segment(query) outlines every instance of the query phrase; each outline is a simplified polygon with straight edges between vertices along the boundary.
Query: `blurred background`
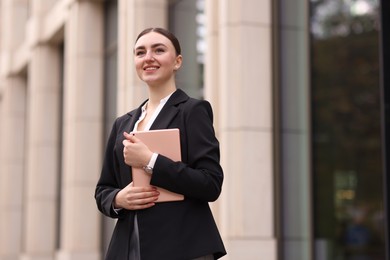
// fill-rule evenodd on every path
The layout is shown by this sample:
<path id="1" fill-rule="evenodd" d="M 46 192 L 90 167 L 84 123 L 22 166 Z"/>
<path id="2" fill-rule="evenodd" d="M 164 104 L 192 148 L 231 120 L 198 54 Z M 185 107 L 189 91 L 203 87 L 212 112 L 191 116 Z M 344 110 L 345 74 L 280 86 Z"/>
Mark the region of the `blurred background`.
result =
<path id="1" fill-rule="evenodd" d="M 225 174 L 222 196 L 211 205 L 228 252 L 226 260 L 386 260 L 389 246 L 387 200 L 389 186 L 386 176 L 388 140 L 389 69 L 389 3 L 383 0 L 56 0 L 0 0 L 0 260 L 102 260 L 116 222 L 99 214 L 94 199 L 94 189 L 100 173 L 105 144 L 114 119 L 138 106 L 147 97 L 146 88 L 138 79 L 133 68 L 133 48 L 136 36 L 146 27 L 165 27 L 178 36 L 183 50 L 184 64 L 177 76 L 177 85 L 193 97 L 210 100 L 214 111 L 214 126 L 221 145 L 221 161 Z"/>

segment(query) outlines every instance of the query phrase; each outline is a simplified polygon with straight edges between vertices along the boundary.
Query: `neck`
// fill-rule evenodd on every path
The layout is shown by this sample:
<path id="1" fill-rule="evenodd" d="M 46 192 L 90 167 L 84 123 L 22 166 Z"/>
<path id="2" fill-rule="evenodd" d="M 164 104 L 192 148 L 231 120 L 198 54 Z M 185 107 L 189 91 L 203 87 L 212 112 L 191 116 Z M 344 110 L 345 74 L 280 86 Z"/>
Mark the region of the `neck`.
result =
<path id="1" fill-rule="evenodd" d="M 153 105 L 157 105 L 161 102 L 159 101 L 175 91 L 176 89 L 176 88 L 175 84 L 168 84 L 170 85 L 162 86 L 150 86 L 150 84 L 148 88 L 149 90 L 149 104 Z"/>

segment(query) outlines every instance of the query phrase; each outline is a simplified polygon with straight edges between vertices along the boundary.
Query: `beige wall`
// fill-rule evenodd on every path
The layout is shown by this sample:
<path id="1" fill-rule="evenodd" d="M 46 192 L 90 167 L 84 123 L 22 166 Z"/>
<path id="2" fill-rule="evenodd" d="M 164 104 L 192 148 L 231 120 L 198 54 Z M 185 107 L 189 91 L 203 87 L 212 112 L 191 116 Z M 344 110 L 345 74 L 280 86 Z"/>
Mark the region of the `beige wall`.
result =
<path id="1" fill-rule="evenodd" d="M 274 235 L 273 163 L 272 134 L 272 101 L 271 12 L 271 1 L 260 1 L 254 0 L 240 1 L 229 0 L 219 1 L 217 11 L 219 15 L 218 22 L 214 29 L 219 43 L 213 47 L 218 51 L 217 64 L 218 72 L 210 75 L 218 74 L 218 93 L 213 96 L 218 98 L 219 135 L 221 140 L 222 156 L 222 161 L 226 176 L 223 195 L 221 200 L 220 223 L 229 252 L 229 259 L 276 259 L 276 241 Z"/>
<path id="2" fill-rule="evenodd" d="M 93 199 L 94 187 L 99 174 L 103 149 L 103 8 L 102 1 L 94 0 L 23 0 L 0 0 L 0 128 L 0 207 L 5 210 L 0 211 L 0 259 L 61 259 L 93 260 L 101 258 L 101 216 L 97 210 Z M 272 75 L 271 0 L 206 0 L 207 30 L 207 48 L 205 70 L 205 98 L 211 101 L 215 114 L 215 127 L 221 143 L 222 162 L 225 173 L 225 181 L 221 198 L 212 207 L 228 251 L 227 259 L 276 259 L 277 245 L 275 236 L 273 182 Z M 120 116 L 146 97 L 145 89 L 134 73 L 130 49 L 140 29 L 151 26 L 167 26 L 167 0 L 118 0 L 118 72 L 117 111 Z M 63 67 L 61 48 L 63 42 L 65 46 Z"/>

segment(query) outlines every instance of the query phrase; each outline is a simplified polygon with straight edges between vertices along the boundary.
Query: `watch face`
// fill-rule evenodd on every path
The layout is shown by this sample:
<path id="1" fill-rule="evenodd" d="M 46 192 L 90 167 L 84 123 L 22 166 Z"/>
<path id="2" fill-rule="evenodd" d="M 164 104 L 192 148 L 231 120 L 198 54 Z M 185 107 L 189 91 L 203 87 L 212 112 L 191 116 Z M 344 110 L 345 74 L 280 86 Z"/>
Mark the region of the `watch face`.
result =
<path id="1" fill-rule="evenodd" d="M 150 174 L 154 173 L 153 172 L 153 168 L 149 166 L 146 166 L 142 168 L 146 171 L 144 172 L 146 172 Z"/>

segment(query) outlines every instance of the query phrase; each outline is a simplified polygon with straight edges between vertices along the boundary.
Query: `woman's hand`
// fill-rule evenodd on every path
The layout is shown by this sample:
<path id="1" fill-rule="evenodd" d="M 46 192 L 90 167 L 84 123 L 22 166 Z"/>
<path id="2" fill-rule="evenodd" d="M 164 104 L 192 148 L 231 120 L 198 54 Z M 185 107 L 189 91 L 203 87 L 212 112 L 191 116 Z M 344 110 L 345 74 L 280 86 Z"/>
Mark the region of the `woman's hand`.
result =
<path id="1" fill-rule="evenodd" d="M 114 201 L 114 208 L 121 208 L 131 210 L 137 210 L 149 208 L 155 205 L 155 201 L 158 199 L 159 193 L 156 187 L 151 186 L 147 187 L 134 187 L 133 182 L 132 182 L 116 194 Z"/>
<path id="2" fill-rule="evenodd" d="M 133 135 L 132 135 L 125 132 L 123 134 L 125 138 L 123 141 L 124 148 L 123 152 L 124 158 L 125 163 L 130 166 L 136 167 L 140 167 L 146 166 L 149 162 L 153 154 L 145 144 L 140 140 Z"/>

